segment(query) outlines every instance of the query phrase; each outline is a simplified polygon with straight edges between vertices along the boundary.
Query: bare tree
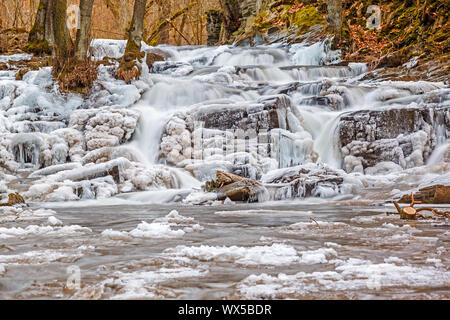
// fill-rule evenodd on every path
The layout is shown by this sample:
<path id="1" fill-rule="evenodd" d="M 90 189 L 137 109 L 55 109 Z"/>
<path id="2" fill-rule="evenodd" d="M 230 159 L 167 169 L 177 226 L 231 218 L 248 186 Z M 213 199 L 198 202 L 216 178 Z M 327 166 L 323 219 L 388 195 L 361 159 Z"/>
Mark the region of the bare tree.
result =
<path id="1" fill-rule="evenodd" d="M 340 43 L 342 35 L 343 17 L 343 11 L 342 0 L 327 0 L 328 21 L 333 29 L 334 33 L 336 37 L 336 41 Z"/>
<path id="2" fill-rule="evenodd" d="M 51 48 L 54 44 L 53 19 L 52 9 L 54 5 L 54 0 L 40 0 L 34 24 L 29 34 L 28 38 L 28 42 L 25 48 L 28 51 L 33 52 L 38 54 L 47 53 L 51 53 Z"/>
<path id="3" fill-rule="evenodd" d="M 93 5 L 94 0 L 80 0 L 80 24 L 77 31 L 76 44 L 75 55 L 75 59 L 80 61 L 82 60 L 86 60 L 87 54 L 90 38 L 91 20 Z"/>
<path id="4" fill-rule="evenodd" d="M 55 42 L 53 48 L 53 73 L 59 77 L 60 73 L 65 69 L 69 62 L 70 54 L 72 43 L 67 26 L 67 0 L 54 0 L 54 6 L 50 8 L 52 12 L 53 18 L 54 38 Z"/>
<path id="5" fill-rule="evenodd" d="M 97 64 L 87 59 L 87 52 L 89 44 L 89 37 L 93 4 L 93 0 L 81 0 L 80 4 L 81 20 L 76 38 L 76 45 L 74 46 L 67 27 L 67 0 L 53 0 L 55 5 L 52 7 L 53 21 L 53 25 L 55 44 L 53 48 L 53 74 L 59 85 L 61 92 L 75 92 L 83 94 L 87 94 L 98 76 L 97 68 Z"/>
<path id="6" fill-rule="evenodd" d="M 117 77 L 129 83 L 133 79 L 137 78 L 140 73 L 140 69 L 136 62 L 142 60 L 141 51 L 141 44 L 143 37 L 143 28 L 146 5 L 146 0 L 135 0 L 132 22 L 128 32 L 128 39 L 126 48 L 125 53 L 121 61 L 118 72 Z"/>
<path id="7" fill-rule="evenodd" d="M 170 28 L 169 24 L 165 23 L 164 22 L 168 19 L 170 19 L 171 9 L 170 1 L 164 0 L 155 0 L 158 6 L 159 24 L 163 23 L 163 24 L 159 32 L 159 39 L 158 43 L 161 44 L 167 44 L 169 43 L 170 35 Z"/>

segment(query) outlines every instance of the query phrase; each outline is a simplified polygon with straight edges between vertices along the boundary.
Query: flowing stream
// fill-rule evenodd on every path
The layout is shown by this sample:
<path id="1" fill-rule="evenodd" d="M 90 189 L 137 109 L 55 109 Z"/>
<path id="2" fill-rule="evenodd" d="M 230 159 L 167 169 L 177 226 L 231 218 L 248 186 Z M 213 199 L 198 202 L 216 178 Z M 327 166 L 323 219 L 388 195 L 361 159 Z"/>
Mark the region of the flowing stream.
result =
<path id="1" fill-rule="evenodd" d="M 346 126 L 358 126 L 369 117 L 366 112 L 380 112 L 389 108 L 406 109 L 435 108 L 449 111 L 449 88 L 442 83 L 377 81 L 363 77 L 367 72 L 365 64 L 338 65 L 338 54 L 328 49 L 325 43 L 291 45 L 278 44 L 253 48 L 239 47 L 158 47 L 167 60 L 144 68 L 141 81 L 149 88 L 128 108 L 140 114 L 137 130 L 126 145 L 146 168 L 163 167 L 171 173 L 171 188 L 156 188 L 141 192 L 123 193 L 107 199 L 79 201 L 34 203 L 29 207 L 1 209 L 0 214 L 0 298 L 5 299 L 222 299 L 450 299 L 450 232 L 448 220 L 402 221 L 398 216 L 385 214 L 395 209 L 385 200 L 437 178 L 448 184 L 448 127 L 438 118 L 436 126 L 421 123 L 416 137 L 401 133 L 393 138 L 378 129 L 381 125 L 376 116 L 359 131 L 370 137 L 383 137 L 379 145 L 363 146 L 364 138 L 355 137 L 345 154 L 339 141 L 346 131 L 342 127 L 342 118 L 348 118 Z M 313 190 L 316 197 L 296 198 L 288 187 L 283 192 L 292 196 L 282 197 L 274 191 L 266 202 L 254 204 L 219 202 L 200 191 L 201 184 L 212 177 L 216 169 L 240 170 L 250 177 L 257 177 L 270 182 L 274 172 L 288 173 L 288 167 L 318 164 L 334 170 L 344 177 L 342 186 L 322 185 Z M 213 143 L 227 138 L 227 130 L 234 126 L 259 127 L 263 120 L 273 124 L 271 104 L 275 103 L 277 125 L 271 129 L 272 137 L 279 133 L 279 140 L 247 139 L 250 147 L 271 149 L 276 155 L 236 151 L 232 156 L 220 154 L 226 148 Z M 36 162 L 36 147 L 40 144 L 21 136 L 12 141 L 22 162 Z M 123 52 L 123 42 L 98 40 L 94 52 L 99 60 L 104 56 L 119 57 Z M 203 119 L 208 127 L 202 128 L 201 160 L 184 152 L 191 146 L 197 118 Z M 194 190 L 206 205 L 194 205 L 189 200 Z M 363 156 L 355 156 L 360 149 L 369 154 L 367 164 Z M 395 153 L 389 153 L 381 147 L 391 145 Z M 427 111 L 420 111 L 424 119 L 429 119 Z M 242 163 L 240 158 L 251 159 L 251 163 Z M 243 115 L 249 120 L 239 122 Z M 437 206 L 448 211 L 447 205 Z M 243 112 L 234 119 L 235 112 Z"/>

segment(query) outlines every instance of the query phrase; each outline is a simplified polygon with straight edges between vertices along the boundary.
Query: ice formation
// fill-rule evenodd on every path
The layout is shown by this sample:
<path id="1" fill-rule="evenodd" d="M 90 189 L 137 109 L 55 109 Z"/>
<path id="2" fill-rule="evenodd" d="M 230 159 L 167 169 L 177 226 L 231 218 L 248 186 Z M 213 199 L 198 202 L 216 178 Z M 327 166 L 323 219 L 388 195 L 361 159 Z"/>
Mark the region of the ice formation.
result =
<path id="1" fill-rule="evenodd" d="M 15 79 L 15 69 L 0 73 L 0 191 L 3 198 L 18 185 L 29 201 L 65 201 L 111 197 L 121 193 L 178 189 L 195 191 L 190 195 L 183 192 L 181 198 L 189 204 L 216 201 L 199 191 L 201 183 L 214 177 L 216 169 L 255 179 L 262 179 L 269 190 L 271 201 L 296 197 L 318 197 L 327 198 L 360 193 L 366 188 L 391 186 L 397 181 L 408 180 L 407 175 L 417 174 L 416 187 L 422 176 L 431 179 L 448 171 L 448 140 L 450 136 L 449 88 L 444 83 L 361 80 L 367 69 L 364 63 L 339 64 L 339 52 L 330 50 L 330 40 L 316 43 L 262 45 L 252 48 L 228 46 L 179 48 L 169 46 L 151 47 L 143 44 L 143 52 L 157 52 L 166 59 L 149 66 L 142 64 L 142 77 L 128 84 L 114 78 L 117 63 L 99 66 L 99 77 L 88 99 L 75 94 L 60 95 L 48 68 L 28 72 L 20 81 Z M 125 49 L 126 41 L 97 39 L 92 42 L 92 59 L 121 58 Z M 24 55 L 0 57 L 0 61 L 30 59 Z"/>

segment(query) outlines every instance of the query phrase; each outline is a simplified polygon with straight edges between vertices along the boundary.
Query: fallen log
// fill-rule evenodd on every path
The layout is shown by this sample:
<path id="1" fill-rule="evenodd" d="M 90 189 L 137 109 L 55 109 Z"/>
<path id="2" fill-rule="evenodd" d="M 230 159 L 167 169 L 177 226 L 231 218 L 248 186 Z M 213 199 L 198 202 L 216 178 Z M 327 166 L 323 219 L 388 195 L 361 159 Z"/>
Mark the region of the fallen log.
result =
<path id="1" fill-rule="evenodd" d="M 218 200 L 224 200 L 228 198 L 233 201 L 243 201 L 254 202 L 258 201 L 258 194 L 264 190 L 264 188 L 261 183 L 255 180 L 246 178 L 233 174 L 222 171 L 216 171 L 216 180 L 206 181 L 204 190 L 208 192 L 213 192 L 217 193 Z"/>

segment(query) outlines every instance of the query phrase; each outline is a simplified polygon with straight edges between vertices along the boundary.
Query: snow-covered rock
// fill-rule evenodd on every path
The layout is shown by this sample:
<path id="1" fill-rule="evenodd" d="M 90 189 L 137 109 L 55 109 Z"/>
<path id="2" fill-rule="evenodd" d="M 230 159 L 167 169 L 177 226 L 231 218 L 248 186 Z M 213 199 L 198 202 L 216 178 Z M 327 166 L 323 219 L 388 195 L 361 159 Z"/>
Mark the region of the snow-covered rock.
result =
<path id="1" fill-rule="evenodd" d="M 450 138 L 450 107 L 433 107 L 423 106 L 421 107 L 399 108 L 386 108 L 382 110 L 367 110 L 352 112 L 341 117 L 337 130 L 339 135 L 342 154 L 344 158 L 346 172 L 358 171 L 362 173 L 362 169 L 371 174 L 377 172 L 381 162 L 389 162 L 399 166 L 404 169 L 424 165 L 435 147 L 439 137 L 444 140 Z M 443 126 L 448 128 L 445 130 L 437 130 Z"/>

